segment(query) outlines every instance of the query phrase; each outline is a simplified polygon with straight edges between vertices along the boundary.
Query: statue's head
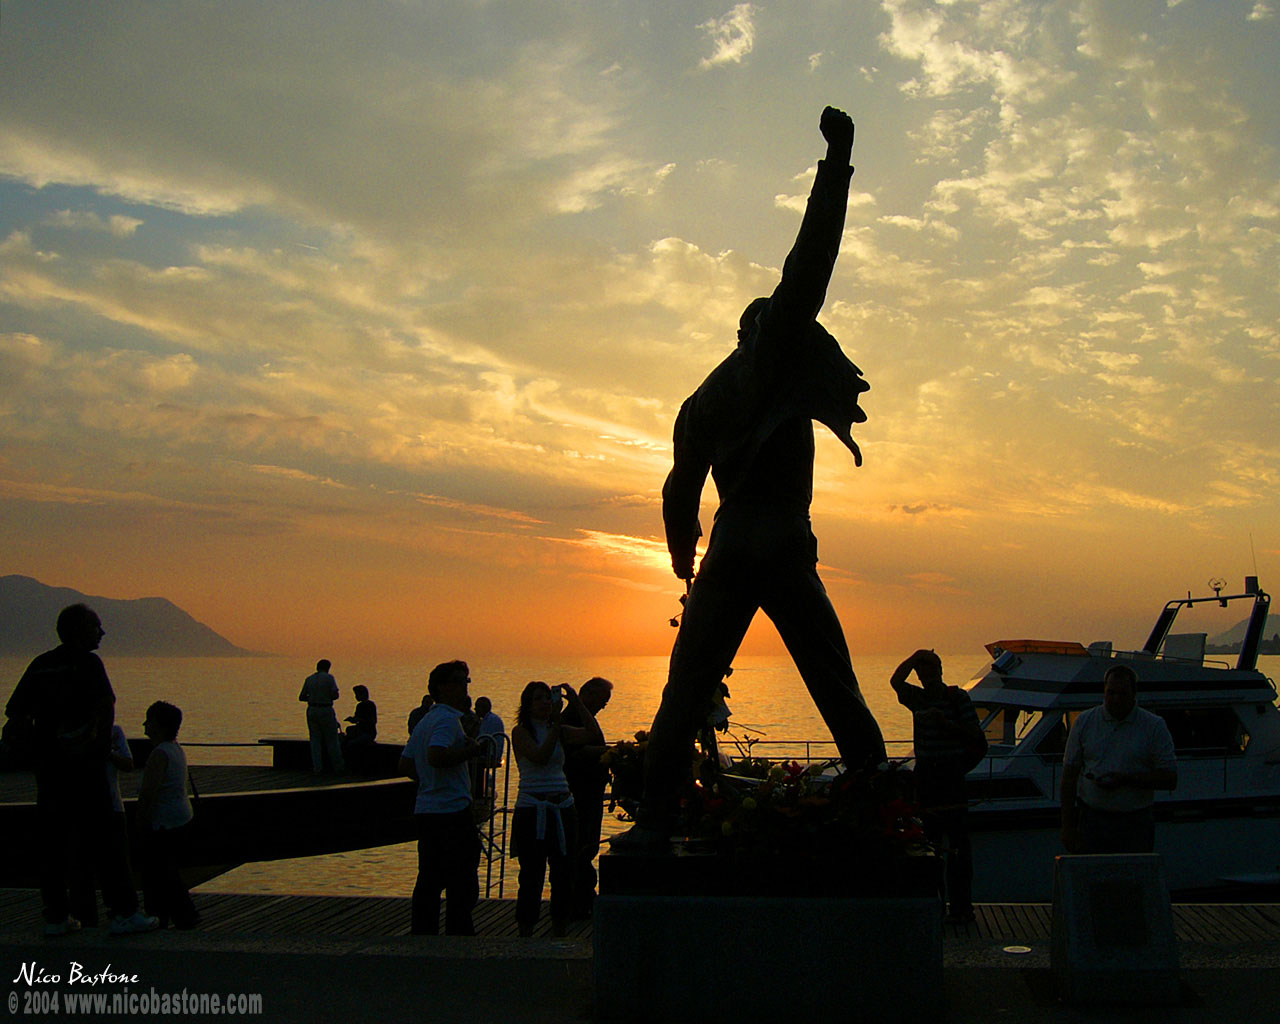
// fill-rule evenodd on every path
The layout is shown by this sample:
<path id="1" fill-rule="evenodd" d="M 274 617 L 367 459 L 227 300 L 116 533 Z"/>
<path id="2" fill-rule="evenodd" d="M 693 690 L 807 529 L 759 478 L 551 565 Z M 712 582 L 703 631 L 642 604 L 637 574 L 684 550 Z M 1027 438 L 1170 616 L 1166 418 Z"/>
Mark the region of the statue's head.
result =
<path id="1" fill-rule="evenodd" d="M 754 328 L 760 316 L 768 306 L 770 301 L 769 297 L 759 297 L 750 302 L 741 315 L 738 332 L 739 343 L 745 341 Z"/>
<path id="2" fill-rule="evenodd" d="M 850 433 L 851 424 L 865 422 L 868 416 L 858 403 L 859 396 L 870 389 L 859 368 L 846 357 L 835 338 L 815 320 L 802 329 L 804 335 L 788 350 L 787 359 L 795 368 L 795 395 L 811 417 L 827 425 L 854 455 L 857 464 L 861 466 L 861 453 Z M 767 312 L 772 299 L 760 296 L 749 303 L 740 317 L 738 333 L 739 345 L 749 348 L 761 317 Z"/>

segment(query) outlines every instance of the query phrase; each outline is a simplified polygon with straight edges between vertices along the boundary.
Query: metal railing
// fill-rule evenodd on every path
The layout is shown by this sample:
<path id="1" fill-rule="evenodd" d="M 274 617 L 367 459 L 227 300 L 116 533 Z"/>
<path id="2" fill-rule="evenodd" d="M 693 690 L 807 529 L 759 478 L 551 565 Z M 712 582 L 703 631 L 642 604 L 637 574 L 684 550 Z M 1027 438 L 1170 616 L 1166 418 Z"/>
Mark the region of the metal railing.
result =
<path id="1" fill-rule="evenodd" d="M 473 808 L 477 808 L 476 814 L 485 862 L 484 871 L 484 889 L 486 897 L 491 897 L 496 884 L 498 898 L 503 898 L 505 879 L 506 856 L 510 813 L 510 767 L 512 759 L 509 736 L 504 732 L 477 737 L 480 743 L 488 747 L 488 752 L 473 763 L 480 770 L 473 777 Z M 501 803 L 497 802 L 499 778 L 501 778 Z"/>
<path id="2" fill-rule="evenodd" d="M 739 757 L 760 757 L 770 760 L 788 759 L 807 764 L 833 760 L 840 757 L 834 740 L 807 740 L 761 739 L 752 736 L 740 737 L 731 734 L 721 734 L 717 745 L 722 752 L 736 751 Z M 885 747 L 911 747 L 911 740 L 888 740 Z"/>

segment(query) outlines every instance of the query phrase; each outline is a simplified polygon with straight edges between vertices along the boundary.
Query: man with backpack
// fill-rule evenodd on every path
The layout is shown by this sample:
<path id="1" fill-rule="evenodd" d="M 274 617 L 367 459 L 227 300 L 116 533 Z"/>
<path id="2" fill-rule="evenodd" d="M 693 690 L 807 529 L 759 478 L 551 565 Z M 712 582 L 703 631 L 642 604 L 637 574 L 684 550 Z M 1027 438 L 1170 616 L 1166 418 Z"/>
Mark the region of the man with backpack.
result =
<path id="1" fill-rule="evenodd" d="M 959 687 L 944 684 L 941 660 L 933 650 L 917 650 L 893 672 L 890 681 L 900 704 L 912 711 L 916 785 L 924 828 L 930 840 L 943 849 L 946 869 L 945 889 L 949 905 L 948 922 L 965 923 L 974 919 L 971 895 L 972 879 L 972 857 L 967 818 L 966 773 L 985 755 L 987 743 L 968 693 Z M 918 686 L 906 682 L 913 670 L 922 685 Z"/>

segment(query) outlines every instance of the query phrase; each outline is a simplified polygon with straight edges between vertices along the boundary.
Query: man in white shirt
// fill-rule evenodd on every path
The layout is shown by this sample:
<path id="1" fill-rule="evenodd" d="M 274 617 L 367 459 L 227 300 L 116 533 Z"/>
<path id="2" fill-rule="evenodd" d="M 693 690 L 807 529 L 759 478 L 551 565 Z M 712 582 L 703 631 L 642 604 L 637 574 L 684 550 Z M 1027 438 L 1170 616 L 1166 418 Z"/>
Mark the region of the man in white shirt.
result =
<path id="1" fill-rule="evenodd" d="M 436 666 L 429 675 L 428 692 L 436 702 L 415 727 L 400 757 L 399 770 L 419 783 L 414 811 L 418 834 L 418 874 L 412 897 L 411 926 L 412 934 L 438 934 L 442 890 L 445 895 L 445 934 L 475 935 L 472 911 L 479 899 L 478 872 L 481 844 L 471 813 L 472 795 L 469 761 L 480 755 L 485 747 L 464 734 L 460 718 L 468 708 L 469 667 L 463 661 L 451 661 Z"/>
<path id="2" fill-rule="evenodd" d="M 490 698 L 481 695 L 475 702 L 474 710 L 478 720 L 478 738 L 487 736 L 495 737 L 491 764 L 496 767 L 500 762 L 502 752 L 501 741 L 496 738 L 505 733 L 505 725 L 502 719 L 492 709 L 492 704 Z"/>
<path id="3" fill-rule="evenodd" d="M 473 800 L 479 802 L 493 795 L 485 793 L 488 781 L 488 770 L 500 767 L 505 749 L 504 745 L 505 723 L 492 709 L 492 703 L 489 697 L 481 696 L 474 701 L 475 738 L 485 746 L 485 752 L 472 766 Z M 464 732 L 467 727 L 464 719 Z"/>
<path id="4" fill-rule="evenodd" d="M 1116 664 L 1104 676 L 1104 703 L 1081 714 L 1069 734 L 1064 755 L 1061 792 L 1063 844 L 1070 853 L 1142 853 L 1154 850 L 1154 789 L 1173 790 L 1177 783 L 1176 761 L 1172 737 L 1163 719 L 1136 706 L 1137 676 L 1129 666 Z"/>
<path id="5" fill-rule="evenodd" d="M 333 706 L 340 693 L 336 681 L 329 671 L 331 664 L 326 658 L 317 662 L 316 671 L 305 679 L 298 700 L 307 704 L 306 718 L 310 744 L 310 750 L 314 774 L 321 774 L 326 753 L 333 771 L 341 772 L 345 767 L 340 747 L 338 720 Z"/>

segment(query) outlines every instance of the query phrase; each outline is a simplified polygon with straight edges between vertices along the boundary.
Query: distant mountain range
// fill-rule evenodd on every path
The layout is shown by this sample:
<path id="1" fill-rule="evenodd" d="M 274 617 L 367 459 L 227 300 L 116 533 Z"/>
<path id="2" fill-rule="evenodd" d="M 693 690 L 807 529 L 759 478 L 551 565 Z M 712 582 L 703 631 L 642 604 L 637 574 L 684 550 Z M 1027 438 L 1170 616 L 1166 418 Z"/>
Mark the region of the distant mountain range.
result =
<path id="1" fill-rule="evenodd" d="M 1207 638 L 1205 652 L 1211 655 L 1238 654 L 1242 646 L 1249 621 L 1246 617 L 1230 629 L 1220 634 Z M 1265 636 L 1265 628 L 1259 646 L 1259 654 L 1280 654 L 1280 633 L 1273 633 L 1271 637 Z"/>
<path id="2" fill-rule="evenodd" d="M 155 597 L 127 600 L 85 595 L 73 589 L 47 586 L 28 576 L 9 575 L 0 577 L 0 656 L 32 656 L 58 645 L 55 626 L 58 614 L 66 606 L 83 601 L 100 614 L 106 634 L 101 651 L 106 656 L 217 657 L 247 657 L 257 653 L 239 648 L 165 598 Z"/>

